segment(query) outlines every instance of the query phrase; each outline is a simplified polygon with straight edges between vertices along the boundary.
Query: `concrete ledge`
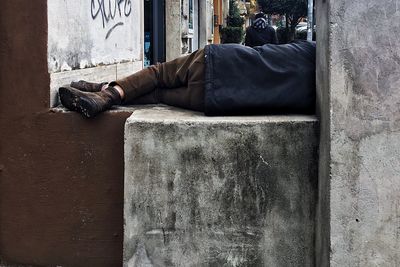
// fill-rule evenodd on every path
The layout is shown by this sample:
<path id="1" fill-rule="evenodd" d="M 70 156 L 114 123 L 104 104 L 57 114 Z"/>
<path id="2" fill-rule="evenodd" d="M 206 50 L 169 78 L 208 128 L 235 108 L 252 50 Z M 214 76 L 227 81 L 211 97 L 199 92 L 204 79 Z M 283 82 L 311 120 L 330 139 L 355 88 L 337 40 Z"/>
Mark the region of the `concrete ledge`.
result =
<path id="1" fill-rule="evenodd" d="M 58 93 L 58 88 L 63 85 L 68 84 L 72 81 L 84 80 L 94 82 L 112 81 L 118 79 L 123 78 L 143 68 L 143 61 L 137 61 L 133 62 L 118 63 L 114 64 L 74 70 L 50 73 L 50 107 L 55 107 L 59 104 Z"/>
<path id="2" fill-rule="evenodd" d="M 104 113 L 113 112 L 128 112 L 132 113 L 137 110 L 148 109 L 163 107 L 166 107 L 163 105 L 130 105 L 132 106 L 127 105 L 125 106 L 114 106 L 110 109 L 104 112 Z M 69 110 L 61 105 L 58 106 L 50 109 L 50 110 L 55 113 L 76 113 L 76 112 Z"/>
<path id="3" fill-rule="evenodd" d="M 136 109 L 125 124 L 124 266 L 314 266 L 314 224 L 317 183 L 317 119 L 307 116 L 206 117 L 198 113 L 163 107 Z"/>

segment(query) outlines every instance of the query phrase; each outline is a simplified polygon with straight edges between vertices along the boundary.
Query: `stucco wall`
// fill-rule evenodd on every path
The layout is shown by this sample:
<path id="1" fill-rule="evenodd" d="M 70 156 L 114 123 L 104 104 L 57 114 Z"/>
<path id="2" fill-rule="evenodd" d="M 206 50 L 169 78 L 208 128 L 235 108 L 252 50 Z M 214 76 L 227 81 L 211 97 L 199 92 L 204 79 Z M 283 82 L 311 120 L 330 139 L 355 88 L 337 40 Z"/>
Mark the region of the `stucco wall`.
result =
<path id="1" fill-rule="evenodd" d="M 106 1 L 84 0 L 74 1 L 48 0 L 48 60 L 49 72 L 52 74 L 65 71 L 93 68 L 84 72 L 51 75 L 52 85 L 51 101 L 53 105 L 57 102 L 55 90 L 61 85 L 59 81 L 65 82 L 69 79 L 79 79 L 80 76 L 90 80 L 104 80 L 115 79 L 129 74 L 133 71 L 141 68 L 143 40 L 142 22 L 143 18 L 143 4 L 141 0 Z M 124 67 L 94 68 L 100 66 L 108 65 L 117 63 L 124 63 Z"/>

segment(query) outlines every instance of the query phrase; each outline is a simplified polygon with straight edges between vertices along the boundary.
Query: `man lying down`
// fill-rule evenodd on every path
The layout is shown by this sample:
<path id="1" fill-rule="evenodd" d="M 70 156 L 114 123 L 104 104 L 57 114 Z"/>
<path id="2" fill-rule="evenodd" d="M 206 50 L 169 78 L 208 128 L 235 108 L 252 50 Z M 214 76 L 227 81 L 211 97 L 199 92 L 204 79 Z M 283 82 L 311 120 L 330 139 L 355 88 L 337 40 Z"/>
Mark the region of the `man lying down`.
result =
<path id="1" fill-rule="evenodd" d="M 115 105 L 151 104 L 160 103 L 196 111 L 200 111 L 210 116 L 223 115 L 274 114 L 300 113 L 309 114 L 314 112 L 315 102 L 315 43 L 306 41 L 296 41 L 291 43 L 280 45 L 268 44 L 251 48 L 236 44 L 209 45 L 190 54 L 164 63 L 159 63 L 137 72 L 123 79 L 111 82 L 93 83 L 83 81 L 73 82 L 68 86 L 59 87 L 60 102 L 68 109 L 79 112 L 86 117 L 91 118 Z"/>

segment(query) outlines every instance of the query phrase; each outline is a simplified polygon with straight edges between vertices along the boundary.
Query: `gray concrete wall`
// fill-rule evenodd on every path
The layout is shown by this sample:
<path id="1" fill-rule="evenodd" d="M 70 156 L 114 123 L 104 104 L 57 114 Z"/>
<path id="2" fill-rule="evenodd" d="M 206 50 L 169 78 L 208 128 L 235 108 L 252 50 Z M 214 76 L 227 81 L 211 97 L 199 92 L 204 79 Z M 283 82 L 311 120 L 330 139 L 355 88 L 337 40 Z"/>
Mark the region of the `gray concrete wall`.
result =
<path id="1" fill-rule="evenodd" d="M 208 9 L 208 2 L 204 0 L 203 1 L 199 1 L 199 9 L 200 7 L 199 14 L 200 22 L 199 35 L 199 39 L 200 47 L 205 46 L 207 43 L 208 45 L 208 36 L 207 23 L 208 13 L 207 15 Z"/>
<path id="2" fill-rule="evenodd" d="M 64 80 L 74 80 L 78 74 L 92 81 L 112 80 L 130 74 L 134 71 L 142 68 L 143 52 L 143 3 L 139 0 L 108 1 L 82 0 L 76 1 L 48 0 L 48 66 L 51 77 L 51 106 L 57 105 L 57 98 L 56 91 Z"/>
<path id="3" fill-rule="evenodd" d="M 165 0 L 166 16 L 166 61 L 169 61 L 181 56 L 181 52 L 182 48 L 181 39 L 182 32 L 181 25 L 181 0 Z"/>
<path id="4" fill-rule="evenodd" d="M 329 41 L 329 10 L 327 1 L 316 1 L 316 10 L 317 38 L 316 64 L 317 104 L 317 116 L 319 117 L 320 123 L 318 174 L 319 178 L 318 183 L 318 199 L 316 225 L 316 266 L 329 266 L 330 256 L 330 139 L 330 105 L 330 80 Z"/>
<path id="5" fill-rule="evenodd" d="M 300 116 L 241 117 L 206 117 L 198 113 L 158 107 L 159 108 L 136 110 L 127 121 L 125 130 L 124 266 L 314 266 L 314 226 L 317 179 L 317 122 L 314 117 Z"/>
<path id="6" fill-rule="evenodd" d="M 400 45 L 398 37 L 400 33 L 400 14 L 398 1 L 346 0 L 317 1 L 319 14 L 317 22 L 319 39 L 318 67 L 321 121 L 322 128 L 320 168 L 320 224 L 330 224 L 329 238 L 325 238 L 328 227 L 321 227 L 319 245 L 324 259 L 320 259 L 321 266 L 400 266 L 400 98 Z"/>

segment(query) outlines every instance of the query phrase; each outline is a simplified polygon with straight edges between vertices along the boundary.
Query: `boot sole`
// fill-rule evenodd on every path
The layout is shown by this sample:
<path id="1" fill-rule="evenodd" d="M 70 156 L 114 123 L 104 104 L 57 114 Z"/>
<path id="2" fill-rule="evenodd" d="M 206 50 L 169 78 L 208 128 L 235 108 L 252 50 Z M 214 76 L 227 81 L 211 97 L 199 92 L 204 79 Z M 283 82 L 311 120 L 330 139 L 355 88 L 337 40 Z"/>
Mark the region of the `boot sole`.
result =
<path id="1" fill-rule="evenodd" d="M 84 116 L 88 118 L 93 118 L 96 114 L 93 109 L 92 106 L 91 100 L 87 97 L 80 95 L 79 91 L 75 89 L 73 89 L 66 87 L 62 87 L 60 88 L 59 89 L 59 94 L 62 105 L 68 109 L 74 111 L 78 112 Z"/>

